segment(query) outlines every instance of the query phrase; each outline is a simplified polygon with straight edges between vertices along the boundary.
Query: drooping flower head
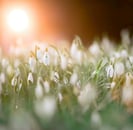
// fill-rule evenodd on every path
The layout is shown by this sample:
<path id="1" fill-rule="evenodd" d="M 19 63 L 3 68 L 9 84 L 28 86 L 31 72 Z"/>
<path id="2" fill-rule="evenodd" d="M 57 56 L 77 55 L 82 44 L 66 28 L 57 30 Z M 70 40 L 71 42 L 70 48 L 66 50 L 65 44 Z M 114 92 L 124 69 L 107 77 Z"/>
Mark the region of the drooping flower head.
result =
<path id="1" fill-rule="evenodd" d="M 48 48 L 46 48 L 44 53 L 43 60 L 44 65 L 48 66 L 49 64 L 50 66 L 50 56 L 48 50 Z"/>

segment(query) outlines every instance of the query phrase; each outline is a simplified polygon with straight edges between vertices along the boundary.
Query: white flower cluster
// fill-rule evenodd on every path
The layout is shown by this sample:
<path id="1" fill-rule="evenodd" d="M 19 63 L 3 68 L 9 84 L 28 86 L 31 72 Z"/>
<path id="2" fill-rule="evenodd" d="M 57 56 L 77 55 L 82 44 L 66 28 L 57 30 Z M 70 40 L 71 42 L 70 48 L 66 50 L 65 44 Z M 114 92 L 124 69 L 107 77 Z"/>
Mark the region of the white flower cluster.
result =
<path id="1" fill-rule="evenodd" d="M 129 36 L 127 32 L 123 32 L 122 35 L 122 40 L 123 46 L 115 45 L 108 37 L 104 37 L 101 42 L 95 41 L 90 45 L 88 49 L 84 48 L 81 41 L 79 37 L 75 38 L 70 48 L 61 48 L 57 49 L 57 48 L 51 45 L 47 46 L 36 45 L 35 49 L 32 50 L 29 57 L 24 56 L 22 59 L 16 58 L 11 59 L 7 57 L 0 54 L 1 61 L 0 62 L 0 94 L 10 95 L 10 93 L 14 96 L 19 95 L 20 97 L 26 95 L 29 100 L 33 100 L 34 104 L 34 109 L 36 113 L 39 117 L 48 118 L 53 117 L 57 109 L 57 102 L 60 106 L 65 102 L 67 107 L 71 104 L 67 103 L 71 96 L 75 96 L 77 101 L 78 105 L 84 112 L 93 107 L 95 108 L 99 105 L 97 100 L 100 100 L 102 102 L 98 96 L 102 96 L 105 94 L 101 94 L 101 91 L 110 90 L 107 88 L 111 88 L 111 92 L 112 93 L 119 88 L 121 90 L 120 96 L 122 103 L 128 106 L 133 106 L 133 73 L 133 52 L 132 54 L 133 47 L 130 43 Z M 91 121 L 97 124 L 101 124 L 99 114 L 94 112 L 92 115 L 92 119 Z M 14 100 L 15 104 L 18 98 L 14 97 L 15 101 Z M 19 105 L 15 105 L 19 110 Z"/>

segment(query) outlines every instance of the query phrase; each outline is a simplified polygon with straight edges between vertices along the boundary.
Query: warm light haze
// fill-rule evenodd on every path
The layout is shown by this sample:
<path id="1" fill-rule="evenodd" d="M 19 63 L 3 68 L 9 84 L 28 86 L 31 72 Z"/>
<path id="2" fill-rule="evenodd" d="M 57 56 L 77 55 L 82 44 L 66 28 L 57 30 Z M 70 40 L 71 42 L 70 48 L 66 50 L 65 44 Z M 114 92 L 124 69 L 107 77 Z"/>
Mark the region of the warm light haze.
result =
<path id="1" fill-rule="evenodd" d="M 19 33 L 23 32 L 27 30 L 29 26 L 29 19 L 28 15 L 26 11 L 22 9 L 13 9 L 12 12 L 11 10 L 7 16 L 7 23 L 10 29 L 15 32 L 18 33 Z"/>

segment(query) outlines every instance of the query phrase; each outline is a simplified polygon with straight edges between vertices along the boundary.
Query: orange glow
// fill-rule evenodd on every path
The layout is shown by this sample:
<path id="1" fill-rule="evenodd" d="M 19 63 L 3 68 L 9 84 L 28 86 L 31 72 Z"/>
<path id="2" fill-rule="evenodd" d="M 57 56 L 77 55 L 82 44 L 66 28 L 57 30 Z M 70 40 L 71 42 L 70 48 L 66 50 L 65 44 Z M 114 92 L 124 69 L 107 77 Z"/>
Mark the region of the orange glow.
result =
<path id="1" fill-rule="evenodd" d="M 12 12 L 11 10 L 7 16 L 7 24 L 11 30 L 15 32 L 16 33 L 20 33 L 26 31 L 29 27 L 29 17 L 26 11 L 22 9 L 16 8 L 17 9 L 13 9 Z"/>

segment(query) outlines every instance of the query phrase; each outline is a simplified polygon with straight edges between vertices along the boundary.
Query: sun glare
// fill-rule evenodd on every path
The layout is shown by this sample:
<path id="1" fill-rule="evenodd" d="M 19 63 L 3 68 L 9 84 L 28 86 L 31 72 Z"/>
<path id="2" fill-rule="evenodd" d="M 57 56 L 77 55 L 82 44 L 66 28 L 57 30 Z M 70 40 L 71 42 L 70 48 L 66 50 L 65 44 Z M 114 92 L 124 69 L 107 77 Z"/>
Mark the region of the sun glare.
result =
<path id="1" fill-rule="evenodd" d="M 29 19 L 28 15 L 26 11 L 21 9 L 15 9 L 11 11 L 10 12 L 7 17 L 7 23 L 11 30 L 17 33 L 23 32 L 27 30 L 29 26 Z"/>

